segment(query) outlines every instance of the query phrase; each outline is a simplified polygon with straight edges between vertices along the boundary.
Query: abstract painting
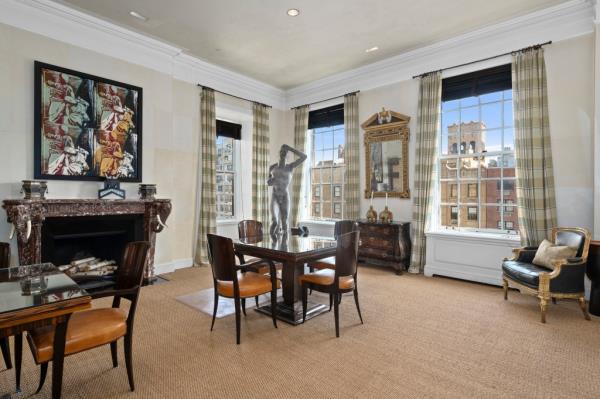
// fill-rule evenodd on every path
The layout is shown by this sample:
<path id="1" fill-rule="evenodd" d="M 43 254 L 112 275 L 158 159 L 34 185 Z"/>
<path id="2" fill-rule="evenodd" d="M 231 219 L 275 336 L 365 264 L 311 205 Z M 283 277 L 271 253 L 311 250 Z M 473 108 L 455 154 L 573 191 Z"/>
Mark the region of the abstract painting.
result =
<path id="1" fill-rule="evenodd" d="M 142 88 L 35 61 L 35 166 L 34 174 L 36 179 L 93 180 L 103 180 L 107 177 L 115 178 L 125 182 L 141 182 L 142 130 Z"/>

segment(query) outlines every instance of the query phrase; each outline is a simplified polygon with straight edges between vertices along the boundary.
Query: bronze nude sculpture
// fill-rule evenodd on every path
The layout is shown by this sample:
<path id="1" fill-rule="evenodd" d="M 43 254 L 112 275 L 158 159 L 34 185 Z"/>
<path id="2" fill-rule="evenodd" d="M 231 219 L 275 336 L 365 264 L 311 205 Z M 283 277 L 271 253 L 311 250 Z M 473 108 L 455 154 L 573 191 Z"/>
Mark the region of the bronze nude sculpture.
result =
<path id="1" fill-rule="evenodd" d="M 273 187 L 270 206 L 271 214 L 271 219 L 270 234 L 275 235 L 281 231 L 286 233 L 288 229 L 288 223 L 289 205 L 290 201 L 288 188 L 292 178 L 293 170 L 304 162 L 307 158 L 306 154 L 293 148 L 286 144 L 283 144 L 280 150 L 280 157 L 279 162 L 270 166 L 269 171 L 269 177 L 267 184 Z M 286 165 L 286 156 L 289 150 L 299 158 L 292 162 Z"/>

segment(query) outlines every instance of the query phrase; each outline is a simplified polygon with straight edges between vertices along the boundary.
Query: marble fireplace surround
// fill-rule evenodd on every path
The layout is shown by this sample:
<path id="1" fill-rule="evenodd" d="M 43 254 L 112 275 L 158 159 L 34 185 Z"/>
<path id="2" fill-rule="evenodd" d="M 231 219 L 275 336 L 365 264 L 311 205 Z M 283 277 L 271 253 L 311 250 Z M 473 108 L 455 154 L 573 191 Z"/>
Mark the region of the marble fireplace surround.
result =
<path id="1" fill-rule="evenodd" d="M 143 239 L 151 243 L 150 253 L 144 279 L 148 283 L 154 279 L 154 261 L 156 234 L 162 232 L 166 226 L 165 224 L 171 211 L 171 201 L 167 199 L 121 200 L 87 199 L 10 199 L 3 201 L 2 207 L 6 210 L 8 223 L 13 225 L 17 239 L 19 264 L 41 263 L 42 226 L 46 217 L 70 217 L 139 214 L 143 216 Z"/>

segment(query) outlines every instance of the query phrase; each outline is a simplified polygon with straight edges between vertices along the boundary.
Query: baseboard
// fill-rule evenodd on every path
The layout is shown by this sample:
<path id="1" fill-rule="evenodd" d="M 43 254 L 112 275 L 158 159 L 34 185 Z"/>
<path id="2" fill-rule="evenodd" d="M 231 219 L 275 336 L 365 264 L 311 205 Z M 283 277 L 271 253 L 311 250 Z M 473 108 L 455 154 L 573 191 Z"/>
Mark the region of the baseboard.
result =
<path id="1" fill-rule="evenodd" d="M 424 274 L 429 277 L 435 276 L 435 275 L 455 278 L 470 281 L 500 286 L 502 286 L 501 271 L 487 268 L 477 268 L 466 266 L 451 265 L 450 267 L 443 265 L 436 265 L 426 264 L 424 268 Z"/>
<path id="2" fill-rule="evenodd" d="M 159 275 L 163 274 L 170 273 L 178 269 L 189 267 L 193 266 L 193 258 L 186 258 L 182 259 L 175 260 L 168 262 L 159 264 L 155 264 L 155 275 Z"/>

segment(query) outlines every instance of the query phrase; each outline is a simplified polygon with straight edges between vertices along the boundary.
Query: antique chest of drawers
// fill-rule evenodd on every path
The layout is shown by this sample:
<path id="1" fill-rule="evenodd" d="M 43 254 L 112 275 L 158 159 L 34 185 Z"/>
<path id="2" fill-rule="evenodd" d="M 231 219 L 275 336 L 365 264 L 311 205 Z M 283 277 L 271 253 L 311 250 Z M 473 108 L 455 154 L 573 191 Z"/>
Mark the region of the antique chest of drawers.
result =
<path id="1" fill-rule="evenodd" d="M 405 222 L 383 223 L 375 222 L 375 223 L 364 220 L 358 220 L 360 231 L 359 262 L 390 267 L 394 268 L 397 274 L 401 274 L 403 270 L 407 270 L 410 263 L 411 248 L 410 233 L 410 222 Z"/>

